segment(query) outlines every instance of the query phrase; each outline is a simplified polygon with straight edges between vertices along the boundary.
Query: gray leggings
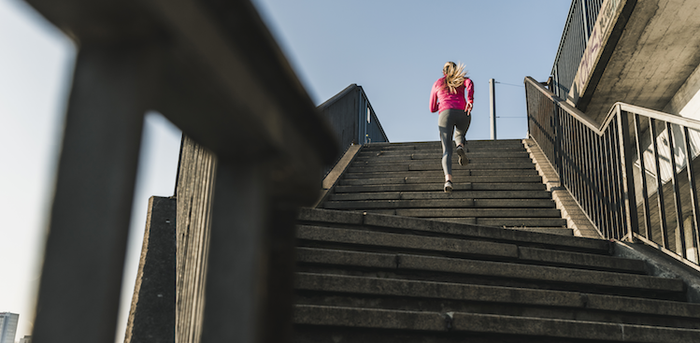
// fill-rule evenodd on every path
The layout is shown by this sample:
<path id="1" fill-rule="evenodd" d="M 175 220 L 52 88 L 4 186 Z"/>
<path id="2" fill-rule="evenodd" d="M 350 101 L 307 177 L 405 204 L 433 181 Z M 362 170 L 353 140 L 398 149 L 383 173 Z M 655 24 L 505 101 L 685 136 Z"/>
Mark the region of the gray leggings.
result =
<path id="1" fill-rule="evenodd" d="M 452 157 L 453 147 L 452 143 L 453 129 L 456 129 L 456 135 L 455 140 L 457 145 L 463 145 L 465 141 L 465 135 L 470 125 L 471 120 L 471 116 L 467 116 L 464 110 L 456 109 L 448 109 L 439 113 L 438 124 L 443 153 L 442 162 L 443 172 L 447 175 L 452 173 Z"/>

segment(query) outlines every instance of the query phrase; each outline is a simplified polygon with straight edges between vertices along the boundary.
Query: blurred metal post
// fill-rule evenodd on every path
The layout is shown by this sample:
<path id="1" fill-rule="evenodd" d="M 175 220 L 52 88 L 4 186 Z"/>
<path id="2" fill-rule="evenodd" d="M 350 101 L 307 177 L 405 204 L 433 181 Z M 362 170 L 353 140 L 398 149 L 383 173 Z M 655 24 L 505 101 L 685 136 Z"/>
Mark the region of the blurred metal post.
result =
<path id="1" fill-rule="evenodd" d="M 490 109 L 491 132 L 491 140 L 497 140 L 496 129 L 496 112 L 495 89 L 495 81 L 493 78 L 489 80 Z"/>
<path id="2" fill-rule="evenodd" d="M 153 80 L 158 68 L 156 50 L 145 45 L 111 44 L 83 44 L 78 55 L 68 109 L 48 235 L 46 245 L 33 333 L 35 342 L 114 342 L 127 240 L 144 114 L 149 107 L 148 101 L 153 89 Z"/>

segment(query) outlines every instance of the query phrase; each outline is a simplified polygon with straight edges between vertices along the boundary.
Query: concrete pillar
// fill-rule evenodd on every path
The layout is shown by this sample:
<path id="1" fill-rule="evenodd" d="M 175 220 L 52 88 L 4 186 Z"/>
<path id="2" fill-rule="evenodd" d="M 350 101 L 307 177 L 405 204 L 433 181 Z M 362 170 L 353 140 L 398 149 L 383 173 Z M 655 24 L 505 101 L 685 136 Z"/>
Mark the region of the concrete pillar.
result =
<path id="1" fill-rule="evenodd" d="M 176 215 L 177 202 L 175 198 L 159 197 L 154 196 L 149 199 L 148 212 L 141 255 L 124 342 L 129 343 L 170 343 L 174 342 L 176 291 Z"/>

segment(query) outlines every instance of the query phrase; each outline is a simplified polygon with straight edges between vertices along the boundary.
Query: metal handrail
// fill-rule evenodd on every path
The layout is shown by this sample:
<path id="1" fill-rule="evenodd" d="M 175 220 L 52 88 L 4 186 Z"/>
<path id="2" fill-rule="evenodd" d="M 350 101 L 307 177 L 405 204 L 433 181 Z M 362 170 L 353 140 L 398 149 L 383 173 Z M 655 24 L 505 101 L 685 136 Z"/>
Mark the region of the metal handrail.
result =
<path id="1" fill-rule="evenodd" d="M 583 55 L 603 2 L 603 0 L 573 0 L 568 13 L 559 45 L 552 68 L 551 74 L 553 77 L 553 88 L 557 94 L 563 97 L 569 92 L 569 88 L 573 82 Z"/>
<path id="2" fill-rule="evenodd" d="M 665 121 L 669 122 L 673 124 L 685 126 L 693 129 L 700 130 L 700 121 L 663 112 L 622 102 L 618 102 L 614 103 L 605 118 L 599 123 L 582 112 L 566 101 L 561 99 L 537 81 L 530 77 L 525 77 L 525 83 L 534 86 L 548 98 L 560 106 L 566 111 L 597 133 L 601 133 L 607 129 L 607 127 L 614 118 L 618 111 L 632 112 L 643 116 Z"/>
<path id="3" fill-rule="evenodd" d="M 528 76 L 525 80 L 528 114 L 528 131 L 558 173 L 562 186 L 566 187 L 601 234 L 606 238 L 626 240 L 637 238 L 645 242 L 653 242 L 664 251 L 671 251 L 695 264 L 700 263 L 700 214 L 696 170 L 700 170 L 700 126 L 700 121 L 620 102 L 614 104 L 600 124 Z"/>

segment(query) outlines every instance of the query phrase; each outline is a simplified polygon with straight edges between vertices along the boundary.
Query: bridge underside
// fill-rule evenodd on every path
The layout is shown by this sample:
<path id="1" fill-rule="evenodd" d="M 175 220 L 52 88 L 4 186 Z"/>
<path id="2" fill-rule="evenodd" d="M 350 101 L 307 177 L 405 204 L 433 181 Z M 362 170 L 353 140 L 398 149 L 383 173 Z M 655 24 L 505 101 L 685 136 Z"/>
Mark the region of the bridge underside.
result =
<path id="1" fill-rule="evenodd" d="M 676 114 L 682 109 L 674 103 L 685 105 L 700 87 L 700 83 L 692 81 L 700 77 L 700 72 L 696 70 L 700 64 L 700 23 L 700 3 L 695 0 L 658 0 L 654 1 L 637 1 L 623 32 L 607 64 L 596 68 L 605 68 L 591 96 L 582 98 L 576 106 L 593 118 L 600 122 L 607 114 L 613 104 L 619 101 Z"/>

